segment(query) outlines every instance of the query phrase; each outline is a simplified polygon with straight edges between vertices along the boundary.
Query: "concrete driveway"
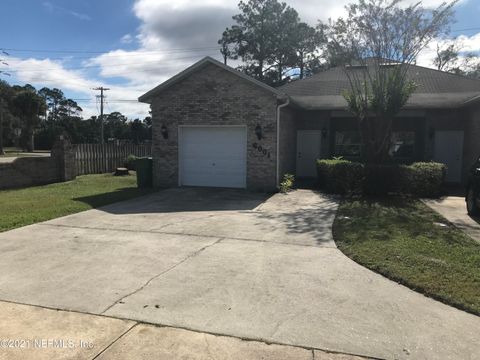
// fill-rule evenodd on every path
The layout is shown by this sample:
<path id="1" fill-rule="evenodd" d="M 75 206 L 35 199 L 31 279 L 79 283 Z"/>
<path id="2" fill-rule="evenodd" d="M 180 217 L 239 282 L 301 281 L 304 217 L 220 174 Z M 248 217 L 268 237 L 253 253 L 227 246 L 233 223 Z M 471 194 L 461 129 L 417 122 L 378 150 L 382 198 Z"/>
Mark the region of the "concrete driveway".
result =
<path id="1" fill-rule="evenodd" d="M 450 222 L 470 236 L 471 238 L 480 243 L 480 217 L 472 217 L 468 215 L 466 207 L 465 198 L 458 196 L 447 196 L 439 199 L 425 199 L 423 200 L 427 205 L 447 219 Z"/>
<path id="2" fill-rule="evenodd" d="M 337 201 L 308 190 L 300 190 L 287 195 L 278 194 L 271 197 L 241 191 L 185 188 L 167 190 L 148 196 L 22 228 L 0 234 L 0 300 L 109 316 L 245 339 L 389 359 L 480 359 L 478 341 L 480 318 L 432 300 L 384 278 L 356 264 L 336 249 L 331 232 Z"/>

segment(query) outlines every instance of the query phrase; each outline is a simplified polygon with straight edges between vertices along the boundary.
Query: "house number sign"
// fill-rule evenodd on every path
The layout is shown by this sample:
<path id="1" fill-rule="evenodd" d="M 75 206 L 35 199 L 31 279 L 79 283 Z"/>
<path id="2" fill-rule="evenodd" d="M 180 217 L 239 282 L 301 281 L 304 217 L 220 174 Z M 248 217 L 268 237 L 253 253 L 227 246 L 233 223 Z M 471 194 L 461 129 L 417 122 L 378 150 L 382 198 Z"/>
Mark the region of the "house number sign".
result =
<path id="1" fill-rule="evenodd" d="M 253 143 L 252 146 L 255 149 L 261 154 L 266 157 L 269 158 L 271 157 L 270 151 L 268 149 L 264 148 L 260 145 L 256 143 Z"/>

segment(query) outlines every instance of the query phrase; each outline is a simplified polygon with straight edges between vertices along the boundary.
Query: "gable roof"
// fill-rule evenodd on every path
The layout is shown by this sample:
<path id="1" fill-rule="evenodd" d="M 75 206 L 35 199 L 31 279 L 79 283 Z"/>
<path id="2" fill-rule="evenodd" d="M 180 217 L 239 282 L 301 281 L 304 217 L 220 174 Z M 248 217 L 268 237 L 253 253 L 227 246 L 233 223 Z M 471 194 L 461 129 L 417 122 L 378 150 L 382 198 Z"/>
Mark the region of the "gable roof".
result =
<path id="1" fill-rule="evenodd" d="M 141 96 L 137 99 L 141 102 L 149 103 L 152 97 L 167 89 L 171 86 L 187 77 L 193 73 L 200 70 L 208 64 L 212 64 L 221 68 L 253 84 L 273 93 L 274 94 L 280 96 L 284 96 L 284 93 L 249 76 L 212 58 L 207 56 L 164 82 Z"/>
<path id="2" fill-rule="evenodd" d="M 414 81 L 418 86 L 404 108 L 444 108 L 461 107 L 476 97 L 480 96 L 480 80 L 424 67 L 411 65 L 407 74 L 409 79 Z M 341 92 L 350 88 L 346 71 L 361 71 L 354 68 L 348 69 L 341 67 L 335 67 L 302 80 L 293 81 L 279 88 L 279 90 L 284 92 L 291 97 L 293 102 L 301 107 L 309 109 L 345 109 L 347 104 Z"/>

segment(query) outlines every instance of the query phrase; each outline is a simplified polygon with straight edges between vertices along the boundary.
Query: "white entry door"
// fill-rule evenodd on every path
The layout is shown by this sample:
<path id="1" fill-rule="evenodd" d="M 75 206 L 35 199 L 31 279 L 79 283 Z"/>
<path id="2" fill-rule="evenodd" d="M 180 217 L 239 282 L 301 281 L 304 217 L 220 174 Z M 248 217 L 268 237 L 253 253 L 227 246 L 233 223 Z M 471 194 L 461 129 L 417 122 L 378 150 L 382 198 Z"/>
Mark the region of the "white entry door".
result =
<path id="1" fill-rule="evenodd" d="M 297 146 L 296 169 L 296 177 L 317 177 L 316 164 L 316 160 L 319 159 L 321 151 L 321 131 L 311 130 L 299 130 L 297 133 Z"/>
<path id="2" fill-rule="evenodd" d="M 434 161 L 444 163 L 447 167 L 446 182 L 459 183 L 461 181 L 462 166 L 464 131 L 435 131 Z"/>
<path id="3" fill-rule="evenodd" d="M 179 185 L 196 186 L 219 187 L 246 188 L 246 127 L 241 126 L 195 127 L 179 127 L 179 163 L 180 168 L 179 175 Z"/>

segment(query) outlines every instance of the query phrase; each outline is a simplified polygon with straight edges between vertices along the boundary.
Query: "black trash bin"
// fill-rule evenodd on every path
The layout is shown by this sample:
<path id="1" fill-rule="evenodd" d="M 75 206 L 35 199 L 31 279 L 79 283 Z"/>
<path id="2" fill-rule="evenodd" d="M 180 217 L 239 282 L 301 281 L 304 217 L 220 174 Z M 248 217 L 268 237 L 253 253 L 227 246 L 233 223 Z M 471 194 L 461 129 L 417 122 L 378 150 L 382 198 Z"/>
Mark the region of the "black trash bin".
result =
<path id="1" fill-rule="evenodd" d="M 153 170 L 152 164 L 153 162 L 151 157 L 145 157 L 141 158 L 137 158 L 135 161 L 135 165 L 137 177 L 137 186 L 140 188 L 152 187 Z"/>

